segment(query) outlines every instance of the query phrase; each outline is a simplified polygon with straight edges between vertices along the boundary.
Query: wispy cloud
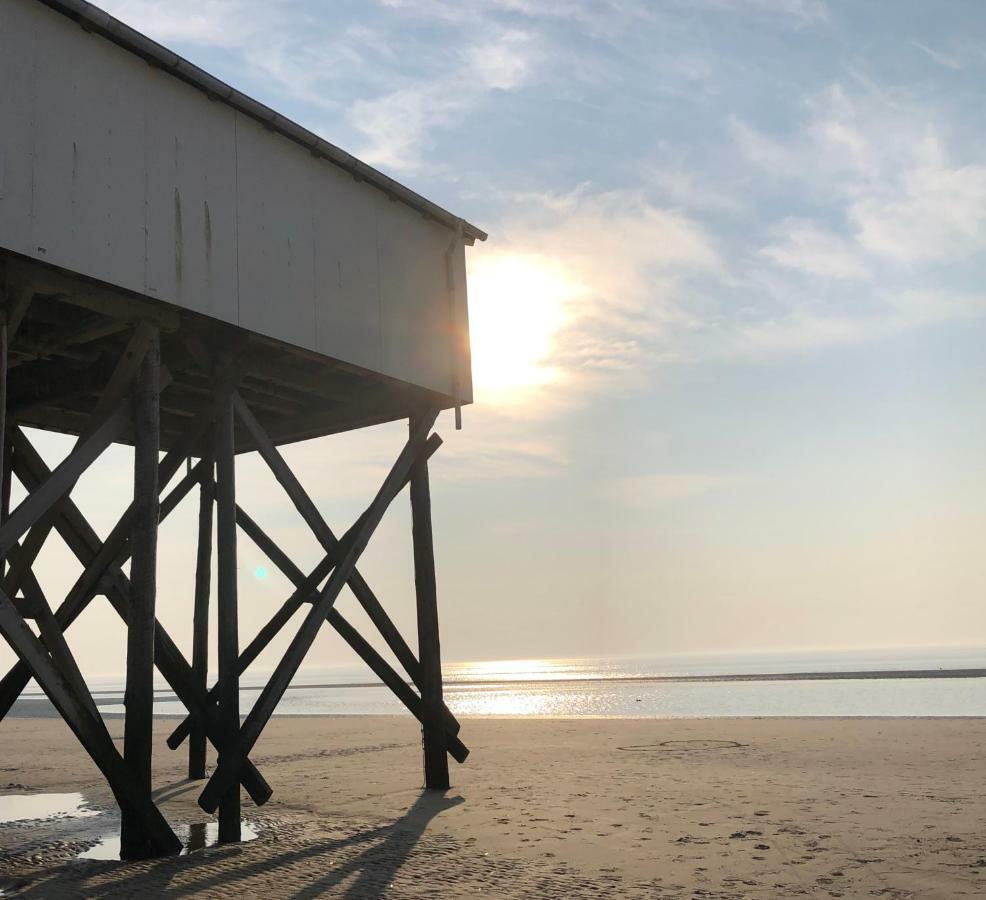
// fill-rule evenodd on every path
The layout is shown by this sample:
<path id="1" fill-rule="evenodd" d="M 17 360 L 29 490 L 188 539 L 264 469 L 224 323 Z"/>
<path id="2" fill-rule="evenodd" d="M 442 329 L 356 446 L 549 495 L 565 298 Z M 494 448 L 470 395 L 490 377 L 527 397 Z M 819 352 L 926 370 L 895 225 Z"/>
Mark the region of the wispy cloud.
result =
<path id="1" fill-rule="evenodd" d="M 865 278 L 868 273 L 855 244 L 841 235 L 825 229 L 811 221 L 791 218 L 783 221 L 773 229 L 776 238 L 774 242 L 762 248 L 760 254 L 783 267 L 833 279 L 854 279 Z"/>
<path id="2" fill-rule="evenodd" d="M 502 329 L 492 321 L 476 330 L 477 343 L 501 333 L 506 345 L 530 322 L 531 308 L 548 290 L 538 274 L 552 273 L 555 280 L 570 287 L 559 291 L 559 320 L 539 362 L 553 375 L 542 385 L 528 385 L 526 394 L 540 386 L 542 404 L 564 404 L 570 396 L 582 397 L 612 380 L 640 377 L 640 361 L 648 343 L 682 317 L 678 304 L 683 288 L 693 276 L 718 270 L 722 265 L 713 243 L 700 225 L 681 212 L 656 206 L 641 194 L 632 192 L 593 192 L 586 186 L 566 195 L 532 195 L 523 199 L 523 212 L 514 220 L 502 223 L 496 238 L 484 249 L 471 274 L 474 320 L 513 314 L 511 300 L 488 289 L 499 270 L 520 260 L 533 260 L 528 278 L 510 282 L 518 308 L 518 319 Z M 506 357 L 512 348 L 508 344 L 499 351 Z"/>
<path id="3" fill-rule="evenodd" d="M 818 216 L 788 214 L 767 226 L 767 238 L 745 262 L 739 253 L 731 269 L 747 298 L 742 317 L 723 317 L 711 329 L 722 341 L 709 342 L 747 355 L 791 351 L 878 338 L 911 328 L 984 314 L 981 300 L 965 286 L 960 273 L 972 271 L 986 246 L 986 161 L 959 157 L 941 110 L 906 95 L 861 83 L 855 92 L 839 84 L 804 99 L 803 117 L 796 130 L 770 134 L 735 119 L 730 126 L 737 148 L 755 172 L 760 191 L 783 197 L 787 208 L 811 210 Z M 942 268 L 946 263 L 958 267 L 950 274 Z"/>
<path id="4" fill-rule="evenodd" d="M 357 151 L 366 161 L 394 170 L 405 171 L 418 168 L 422 162 L 422 153 L 433 146 L 435 129 L 448 127 L 479 106 L 490 92 L 519 90 L 533 73 L 537 56 L 537 42 L 533 34 L 515 29 L 501 29 L 470 43 L 456 54 L 450 54 L 448 64 L 429 76 L 405 79 L 401 86 L 373 98 L 356 100 L 348 115 L 354 130 L 365 139 Z"/>
<path id="5" fill-rule="evenodd" d="M 947 69 L 954 71 L 960 70 L 963 66 L 959 59 L 941 51 L 933 49 L 923 42 L 915 40 L 912 44 L 939 65 Z"/>

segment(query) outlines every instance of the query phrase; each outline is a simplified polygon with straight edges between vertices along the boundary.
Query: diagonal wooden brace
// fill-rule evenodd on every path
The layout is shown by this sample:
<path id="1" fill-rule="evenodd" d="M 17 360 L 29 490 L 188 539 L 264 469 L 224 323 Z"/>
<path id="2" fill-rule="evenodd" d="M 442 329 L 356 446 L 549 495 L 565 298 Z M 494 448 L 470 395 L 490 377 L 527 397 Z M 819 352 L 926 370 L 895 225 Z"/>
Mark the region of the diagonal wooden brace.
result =
<path id="1" fill-rule="evenodd" d="M 96 406 L 89 418 L 89 425 L 79 436 L 73 449 L 81 445 L 108 413 L 125 401 L 143 361 L 154 338 L 154 328 L 146 323 L 139 323 L 116 363 L 102 391 Z M 30 568 L 44 544 L 52 528 L 59 505 L 55 504 L 30 530 L 16 561 L 13 562 L 3 584 L 3 589 L 11 596 L 15 596 L 26 571 Z M 166 374 L 165 381 L 170 381 L 170 374 Z"/>
<path id="2" fill-rule="evenodd" d="M 128 423 L 129 411 L 123 404 L 109 414 L 93 431 L 87 439 L 80 442 L 72 453 L 51 473 L 49 477 L 27 496 L 0 527 L 0 556 L 6 556 L 22 534 L 39 521 L 51 507 L 66 495 L 81 475 L 122 432 Z"/>
<path id="3" fill-rule="evenodd" d="M 90 602 L 104 576 L 109 574 L 107 598 L 125 623 L 129 606 L 129 582 L 119 568 L 128 557 L 129 518 L 125 515 L 102 544 L 76 506 L 69 499 L 63 506 L 56 528 L 74 554 L 80 559 L 86 569 L 56 614 L 60 626 L 64 631 Z M 196 688 L 191 667 L 164 628 L 156 621 L 155 634 L 155 663 L 181 701 L 196 714 L 206 719 L 206 696 Z M 15 459 L 18 476 L 27 486 L 44 477 L 45 465 L 24 435 L 18 432 Z M 5 713 L 29 680 L 30 674 L 18 663 L 0 683 L 0 713 Z M 243 785 L 255 802 L 261 804 L 271 797 L 272 789 L 251 761 L 243 769 Z M 202 469 L 196 467 L 181 480 L 161 504 L 162 521 L 199 480 Z M 161 483 L 166 484 L 178 469 L 185 454 L 184 448 L 175 448 L 161 463 Z M 209 727 L 206 735 L 215 745 L 218 739 L 215 731 Z"/>
<path id="4" fill-rule="evenodd" d="M 391 470 L 369 507 L 340 543 L 346 548 L 339 562 L 288 648 L 282 660 L 258 698 L 239 731 L 239 742 L 235 748 L 224 748 L 224 754 L 199 799 L 199 806 L 210 813 L 215 811 L 221 798 L 238 779 L 240 768 L 252 749 L 310 648 L 335 601 L 348 580 L 360 557 L 390 504 L 399 492 L 414 463 L 421 453 L 437 415 L 436 409 L 421 417 Z"/>
<path id="5" fill-rule="evenodd" d="M 252 438 L 259 452 L 327 554 L 337 553 L 339 541 L 321 515 L 313 502 L 247 405 L 237 394 L 234 399 L 237 414 Z M 413 682 L 420 688 L 421 672 L 419 661 L 358 570 L 354 570 L 347 584 L 359 602 Z"/>
<path id="6" fill-rule="evenodd" d="M 127 810 L 141 825 L 155 851 L 160 854 L 178 853 L 181 849 L 181 843 L 153 802 L 143 800 L 135 780 L 116 748 L 101 718 L 94 717 L 83 699 L 58 668 L 41 643 L 17 612 L 7 595 L 0 590 L 0 632 L 28 669 L 105 776 L 121 808 Z"/>
<path id="7" fill-rule="evenodd" d="M 396 695 L 419 721 L 423 721 L 424 710 L 421 699 L 396 672 L 334 607 L 330 612 L 327 621 L 371 669 Z M 263 530 L 242 511 L 238 509 L 238 522 L 243 529 L 278 568 L 298 589 L 305 583 L 305 576 Z M 459 723 L 446 707 L 445 712 L 446 745 L 451 756 L 461 763 L 467 758 L 469 751 L 458 737 Z"/>
<path id="8" fill-rule="evenodd" d="M 339 559 L 338 544 L 333 552 L 329 552 L 308 576 L 304 575 L 263 531 L 241 508 L 237 507 L 237 523 L 287 576 L 295 585 L 296 589 L 274 616 L 261 630 L 240 656 L 238 668 L 240 674 L 244 673 L 252 663 L 301 607 L 307 602 L 312 602 L 318 595 L 318 586 L 329 573 Z M 177 727 L 168 739 L 168 746 L 172 749 L 177 749 L 191 731 L 191 717 L 186 717 Z M 441 438 L 433 433 L 425 444 L 423 455 L 428 459 L 441 445 Z M 214 711 L 219 689 L 218 683 L 208 692 L 209 709 Z M 453 736 L 459 732 L 458 723 L 449 711 L 447 720 Z M 403 685 L 403 680 L 394 674 Z"/>
<path id="9" fill-rule="evenodd" d="M 85 569 L 56 613 L 61 629 L 66 629 L 85 608 L 98 592 L 100 583 L 108 572 L 112 572 L 114 561 L 124 562 L 130 531 L 131 507 L 126 511 L 105 541 L 101 541 L 69 497 L 62 504 L 61 525 L 56 527 Z M 16 428 L 10 441 L 15 450 L 15 474 L 30 492 L 50 480 L 52 474 L 22 430 Z M 30 678 L 25 665 L 17 664 L 0 682 L 0 720 L 6 714 Z M 166 484 L 177 471 L 186 456 L 186 448 L 181 445 L 166 455 L 160 466 L 161 484 Z M 161 518 L 165 518 L 196 482 L 186 477 L 162 503 Z M 72 524 L 67 530 L 65 524 L 67 515 Z"/>

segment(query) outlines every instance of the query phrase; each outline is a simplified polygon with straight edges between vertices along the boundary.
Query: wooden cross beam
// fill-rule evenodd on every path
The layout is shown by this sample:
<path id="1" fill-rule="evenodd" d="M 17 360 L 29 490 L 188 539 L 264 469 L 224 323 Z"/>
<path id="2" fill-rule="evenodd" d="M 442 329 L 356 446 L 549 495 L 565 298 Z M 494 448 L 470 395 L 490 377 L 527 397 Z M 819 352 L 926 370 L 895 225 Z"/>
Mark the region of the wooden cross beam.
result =
<path id="1" fill-rule="evenodd" d="M 294 474 L 246 404 L 238 395 L 235 400 L 238 415 L 255 443 L 259 452 L 327 554 L 338 552 L 339 542 Z M 421 689 L 421 668 L 416 657 L 358 570 L 354 569 L 349 580 L 348 585 L 359 602 L 413 682 Z"/>
<path id="2" fill-rule="evenodd" d="M 156 332 L 151 325 L 141 324 L 136 328 L 113 370 L 89 419 L 89 424 L 78 437 L 73 449 L 80 446 L 108 412 L 122 405 L 126 399 L 146 355 L 156 337 Z M 31 528 L 16 562 L 4 581 L 4 588 L 11 596 L 15 594 L 26 570 L 32 565 L 51 531 L 57 510 L 57 503 Z M 64 493 L 69 493 L 74 486 L 74 482 Z"/>
<path id="3" fill-rule="evenodd" d="M 45 594 L 33 572 L 28 570 L 24 585 L 24 599 L 29 601 L 30 615 L 21 609 L 16 598 L 12 598 L 24 618 L 33 618 L 37 624 L 40 637 L 55 664 L 61 668 L 72 682 L 85 686 L 84 678 L 66 641 Z M 95 702 L 87 689 L 83 689 L 81 697 L 95 718 L 100 718 Z"/>
<path id="4" fill-rule="evenodd" d="M 24 663 L 106 778 L 123 812 L 138 821 L 156 855 L 180 852 L 181 843 L 155 805 L 144 796 L 135 777 L 116 749 L 102 719 L 91 712 L 92 700 L 83 683 L 72 678 L 66 670 L 58 667 L 41 642 L 31 631 L 6 594 L 0 589 L 0 632 L 17 655 Z"/>
<path id="5" fill-rule="evenodd" d="M 199 805 L 208 812 L 215 812 L 220 800 L 238 779 L 240 767 L 252 749 L 312 644 L 339 594 L 349 579 L 360 557 L 390 504 L 399 491 L 414 463 L 422 451 L 438 411 L 432 410 L 418 420 L 404 448 L 368 508 L 340 542 L 345 549 L 333 572 L 271 677 L 239 730 L 238 741 L 234 749 L 226 748 L 223 756 L 199 799 Z"/>
<path id="6" fill-rule="evenodd" d="M 67 514 L 71 517 L 72 529 L 80 529 L 81 541 L 68 539 L 64 525 L 56 527 L 85 568 L 57 613 L 62 628 L 66 628 L 85 608 L 97 592 L 100 583 L 116 562 L 119 566 L 128 558 L 127 547 L 129 540 L 133 508 L 131 504 L 103 543 L 70 499 L 66 497 L 60 506 L 59 515 L 63 523 Z M 32 497 L 44 485 L 50 483 L 54 475 L 44 462 L 22 430 L 18 428 L 11 434 L 10 443 L 14 453 L 15 472 Z M 160 464 L 159 483 L 166 486 L 187 457 L 191 448 L 212 421 L 213 409 L 207 408 Z M 0 720 L 5 716 L 26 685 L 30 677 L 24 664 L 16 664 L 0 682 Z M 195 480 L 185 480 L 176 487 L 162 504 L 161 519 L 165 518 L 194 484 Z"/>
<path id="7" fill-rule="evenodd" d="M 26 498 L 0 527 L 0 556 L 6 556 L 22 534 L 38 522 L 47 511 L 66 495 L 81 475 L 102 453 L 109 445 L 119 438 L 127 424 L 129 412 L 123 405 L 104 418 L 85 441 L 81 441 L 73 452 L 51 473 L 50 477 Z"/>
<path id="8" fill-rule="evenodd" d="M 327 555 L 311 574 L 306 576 L 246 512 L 237 506 L 237 523 L 245 532 L 294 585 L 296 589 L 277 613 L 261 630 L 239 658 L 238 672 L 242 675 L 305 602 L 313 602 L 318 596 L 317 586 L 329 573 L 338 560 L 338 551 Z M 415 717 L 420 719 L 421 707 L 420 699 L 401 676 L 370 646 L 334 608 L 327 620 L 351 647 L 398 697 Z M 460 763 L 464 762 L 470 751 L 457 737 L 460 727 L 452 713 L 445 709 L 444 722 L 449 754 Z M 176 750 L 193 728 L 193 719 L 189 716 L 179 724 L 168 739 L 168 746 Z M 431 434 L 421 455 L 429 459 L 442 443 L 437 434 Z M 208 699 L 210 710 L 214 710 L 218 692 L 217 684 L 209 691 Z M 408 476 L 401 487 L 407 484 Z"/>
<path id="9" fill-rule="evenodd" d="M 128 579 L 119 569 L 128 558 L 129 510 L 103 543 L 71 500 L 65 500 L 55 527 L 68 546 L 86 568 L 56 613 L 61 629 L 67 628 L 84 609 L 101 586 L 105 585 L 107 599 L 126 623 L 130 604 Z M 158 621 L 155 630 L 155 664 L 181 701 L 203 721 L 207 721 L 205 695 L 196 689 L 194 675 L 183 655 Z M 15 471 L 28 489 L 44 480 L 49 471 L 22 431 L 15 434 Z M 19 661 L 0 682 L 0 719 L 8 711 L 31 677 L 31 673 Z M 259 806 L 273 794 L 270 786 L 251 762 L 247 762 L 242 772 L 244 788 Z M 162 522 L 198 481 L 201 470 L 197 467 L 178 483 L 161 504 Z M 160 467 L 160 484 L 167 484 L 177 471 L 188 452 L 184 442 L 167 454 Z M 221 739 L 211 726 L 207 730 L 208 739 L 218 748 Z M 196 442 L 199 436 L 194 430 L 186 435 L 186 442 Z"/>
<path id="10" fill-rule="evenodd" d="M 423 721 L 424 712 L 421 699 L 409 686 L 405 680 L 390 666 L 334 607 L 326 620 L 369 667 L 395 694 L 419 721 Z M 242 510 L 238 509 L 237 521 L 240 526 L 288 579 L 299 589 L 305 584 L 305 576 L 301 571 L 260 527 Z M 459 723 L 446 708 L 443 722 L 449 754 L 460 763 L 464 762 L 470 752 L 457 736 L 460 729 Z M 311 602 L 318 596 L 313 592 L 307 600 Z"/>

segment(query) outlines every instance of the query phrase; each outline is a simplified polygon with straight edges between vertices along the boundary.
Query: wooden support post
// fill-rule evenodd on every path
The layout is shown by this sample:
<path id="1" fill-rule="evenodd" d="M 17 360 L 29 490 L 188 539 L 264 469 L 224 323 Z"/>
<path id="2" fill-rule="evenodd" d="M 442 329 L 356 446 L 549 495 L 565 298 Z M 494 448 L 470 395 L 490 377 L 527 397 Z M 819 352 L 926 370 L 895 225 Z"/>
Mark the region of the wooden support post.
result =
<path id="1" fill-rule="evenodd" d="M 151 780 L 157 541 L 159 520 L 160 382 L 160 338 L 155 332 L 143 358 L 133 400 L 133 424 L 135 443 L 133 519 L 131 542 L 131 600 L 128 620 L 126 705 L 124 757 L 142 796 L 150 803 Z M 154 854 L 150 835 L 144 833 L 140 821 L 124 811 L 121 823 L 121 856 L 126 859 L 144 858 Z"/>
<path id="2" fill-rule="evenodd" d="M 418 633 L 418 658 L 421 669 L 421 697 L 423 708 L 422 727 L 425 785 L 428 789 L 445 790 L 449 789 L 449 775 L 444 720 L 444 710 L 436 584 L 428 464 L 427 459 L 421 458 L 415 461 L 410 474 L 410 491 Z M 418 417 L 412 417 L 409 424 L 412 434 L 420 423 Z"/>
<path id="3" fill-rule="evenodd" d="M 2 463 L 0 470 L 0 517 L 0 525 L 6 522 L 10 512 L 10 502 L 13 461 L 12 448 L 6 432 L 7 391 L 8 371 L 8 334 L 7 311 L 5 308 L 2 312 L 2 324 L 0 324 L 0 459 Z M 6 557 L 2 556 L 0 560 L 0 580 L 6 575 L 7 568 Z"/>
<path id="4" fill-rule="evenodd" d="M 233 405 L 231 400 L 222 409 L 216 421 L 217 519 L 218 619 L 219 710 L 218 719 L 220 742 L 218 749 L 218 766 L 233 765 L 239 736 L 239 701 L 236 522 L 234 431 L 235 427 Z M 231 778 L 219 796 L 219 841 L 224 842 L 239 841 L 241 836 L 239 779 Z"/>
<path id="5" fill-rule="evenodd" d="M 0 525 L 9 517 L 10 509 L 11 490 L 14 466 L 14 449 L 13 444 L 9 439 L 5 439 L 3 449 L 2 463 L 3 469 L 3 481 L 0 487 Z M 0 558 L 0 579 L 6 576 L 7 568 L 7 558 Z"/>
<path id="6" fill-rule="evenodd" d="M 207 470 L 201 478 L 193 623 L 192 669 L 196 686 L 204 696 L 208 687 L 208 645 L 209 611 L 212 555 L 213 512 L 215 497 L 215 485 L 211 455 L 207 460 Z M 196 722 L 190 733 L 188 776 L 190 780 L 203 780 L 206 776 L 206 722 Z"/>
<path id="7" fill-rule="evenodd" d="M 7 497 L 7 505 L 4 512 L 4 519 L 9 509 L 9 472 L 6 457 L 6 423 L 8 368 L 8 335 L 7 312 L 5 307 L 0 313 L 0 455 L 3 459 L 4 463 L 0 472 L 0 495 Z"/>

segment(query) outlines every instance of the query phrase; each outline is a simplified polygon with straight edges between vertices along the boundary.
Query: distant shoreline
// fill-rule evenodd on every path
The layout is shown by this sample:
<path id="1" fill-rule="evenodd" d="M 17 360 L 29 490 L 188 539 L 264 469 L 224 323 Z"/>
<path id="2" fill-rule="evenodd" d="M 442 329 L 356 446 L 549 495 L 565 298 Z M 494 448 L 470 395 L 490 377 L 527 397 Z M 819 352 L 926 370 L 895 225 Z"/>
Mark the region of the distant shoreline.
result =
<path id="1" fill-rule="evenodd" d="M 528 679 L 445 680 L 445 691 L 454 691 L 458 688 L 493 687 L 500 685 L 551 685 L 601 683 L 732 683 L 754 682 L 864 680 L 934 679 L 986 678 L 986 668 L 963 668 L 959 669 L 912 669 L 774 673 L 685 675 L 637 675 L 631 676 Z M 384 688 L 382 682 L 356 682 L 291 684 L 287 690 L 323 690 L 353 688 Z M 120 689 L 91 690 L 93 697 L 117 696 L 124 692 Z M 240 684 L 240 692 L 261 691 L 264 684 L 250 685 Z M 170 688 L 157 688 L 154 693 L 159 696 L 175 696 Z M 32 693 L 21 700 L 43 699 L 43 695 Z"/>
<path id="2" fill-rule="evenodd" d="M 986 678 L 986 668 L 965 668 L 961 669 L 933 669 L 875 670 L 816 672 L 692 675 L 652 675 L 605 677 L 588 677 L 528 679 L 445 680 L 445 690 L 453 690 L 458 687 L 486 687 L 505 684 L 566 684 L 610 682 L 617 683 L 691 683 L 830 680 L 962 678 Z M 355 682 L 351 683 L 323 683 L 292 685 L 292 689 L 360 688 L 381 686 L 376 682 Z M 241 685 L 242 690 L 251 689 Z"/>

